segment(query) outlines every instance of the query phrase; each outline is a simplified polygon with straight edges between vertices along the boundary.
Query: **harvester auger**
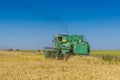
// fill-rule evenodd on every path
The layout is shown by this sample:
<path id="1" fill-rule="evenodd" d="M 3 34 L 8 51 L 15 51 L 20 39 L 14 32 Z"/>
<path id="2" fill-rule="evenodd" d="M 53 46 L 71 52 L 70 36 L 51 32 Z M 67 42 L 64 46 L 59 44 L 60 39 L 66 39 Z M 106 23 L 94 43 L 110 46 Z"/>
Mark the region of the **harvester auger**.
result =
<path id="1" fill-rule="evenodd" d="M 84 35 L 55 35 L 54 40 L 54 47 L 52 48 L 48 47 L 44 49 L 45 54 L 45 58 L 52 58 L 61 60 L 65 59 L 63 60 L 68 60 L 71 55 L 89 55 L 90 51 L 90 47 L 88 42 L 86 41 L 84 41 L 83 36 Z"/>

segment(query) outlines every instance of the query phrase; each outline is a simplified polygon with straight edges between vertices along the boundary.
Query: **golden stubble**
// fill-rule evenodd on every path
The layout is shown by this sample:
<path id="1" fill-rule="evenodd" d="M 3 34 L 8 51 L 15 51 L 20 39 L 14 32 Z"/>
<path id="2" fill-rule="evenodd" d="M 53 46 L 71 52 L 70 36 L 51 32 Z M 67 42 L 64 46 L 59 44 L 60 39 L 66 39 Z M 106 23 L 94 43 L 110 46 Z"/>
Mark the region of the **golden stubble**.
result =
<path id="1" fill-rule="evenodd" d="M 83 56 L 76 56 L 72 57 L 67 61 L 61 60 L 49 59 L 45 59 L 43 55 L 39 54 L 28 53 L 18 52 L 9 52 L 12 54 L 10 54 L 7 52 L 2 51 L 1 53 L 0 51 L 0 79 L 3 80 L 120 80 L 120 62 L 112 62 L 110 63 L 101 59 L 93 57 Z"/>

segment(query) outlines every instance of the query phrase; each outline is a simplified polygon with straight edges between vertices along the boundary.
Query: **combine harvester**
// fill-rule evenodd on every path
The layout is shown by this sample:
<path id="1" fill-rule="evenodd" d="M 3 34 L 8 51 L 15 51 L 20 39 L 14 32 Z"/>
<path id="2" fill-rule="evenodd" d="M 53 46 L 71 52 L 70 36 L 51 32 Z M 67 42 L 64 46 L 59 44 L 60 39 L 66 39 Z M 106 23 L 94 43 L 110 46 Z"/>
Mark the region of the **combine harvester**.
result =
<path id="1" fill-rule="evenodd" d="M 54 47 L 53 48 L 47 47 L 44 49 L 45 54 L 45 58 L 52 58 L 62 60 L 68 60 L 71 55 L 89 55 L 90 51 L 90 47 L 88 42 L 83 39 L 84 38 L 83 35 L 55 35 L 54 40 Z"/>

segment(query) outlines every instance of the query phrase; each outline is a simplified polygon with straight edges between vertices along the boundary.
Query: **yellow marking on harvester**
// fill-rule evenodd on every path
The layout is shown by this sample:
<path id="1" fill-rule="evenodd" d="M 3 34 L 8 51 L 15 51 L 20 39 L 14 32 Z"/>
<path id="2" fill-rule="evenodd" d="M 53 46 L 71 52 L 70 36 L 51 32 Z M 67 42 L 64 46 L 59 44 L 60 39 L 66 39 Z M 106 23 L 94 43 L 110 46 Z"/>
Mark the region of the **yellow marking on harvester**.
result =
<path id="1" fill-rule="evenodd" d="M 63 39 L 62 42 L 67 42 L 67 40 Z"/>

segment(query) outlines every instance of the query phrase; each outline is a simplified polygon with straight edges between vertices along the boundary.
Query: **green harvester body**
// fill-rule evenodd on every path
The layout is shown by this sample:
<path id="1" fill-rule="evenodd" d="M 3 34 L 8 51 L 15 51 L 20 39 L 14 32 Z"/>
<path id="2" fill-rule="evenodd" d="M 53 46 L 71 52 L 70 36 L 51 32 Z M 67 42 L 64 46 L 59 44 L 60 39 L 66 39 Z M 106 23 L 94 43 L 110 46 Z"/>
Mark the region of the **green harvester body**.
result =
<path id="1" fill-rule="evenodd" d="M 64 59 L 68 59 L 70 55 L 89 55 L 90 49 L 89 43 L 83 39 L 85 37 L 82 35 L 55 35 L 54 38 L 54 47 L 51 49 L 46 48 L 44 49 L 45 53 L 45 57 L 47 58 L 51 58 Z"/>

